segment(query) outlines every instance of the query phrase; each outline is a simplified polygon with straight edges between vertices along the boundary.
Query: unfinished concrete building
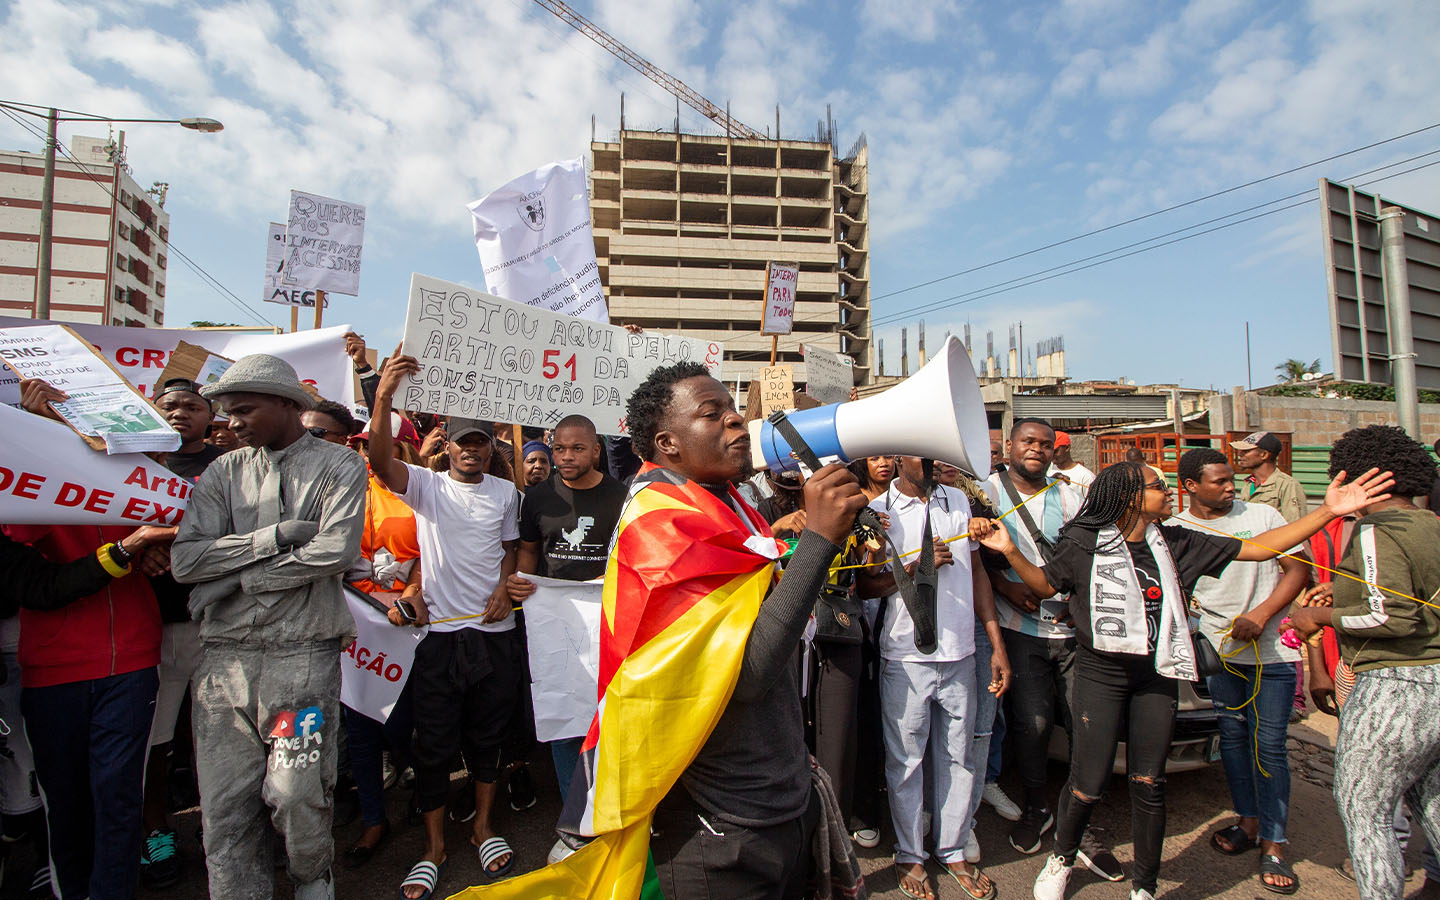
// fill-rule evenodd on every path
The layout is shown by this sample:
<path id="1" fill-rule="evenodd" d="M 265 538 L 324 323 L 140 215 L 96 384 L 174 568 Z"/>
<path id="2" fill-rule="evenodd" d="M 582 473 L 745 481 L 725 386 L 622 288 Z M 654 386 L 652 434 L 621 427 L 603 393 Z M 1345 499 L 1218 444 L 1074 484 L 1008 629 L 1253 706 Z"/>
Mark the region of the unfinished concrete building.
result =
<path id="1" fill-rule="evenodd" d="M 801 343 L 851 355 L 856 362 L 856 383 L 869 383 L 872 363 L 870 315 L 867 152 L 863 136 L 843 158 L 828 141 L 772 140 L 625 129 L 623 123 L 615 141 L 592 141 L 591 208 L 597 255 L 612 320 L 725 344 L 724 380 L 745 385 L 770 361 L 771 338 L 760 334 L 767 261 L 799 262 L 800 270 L 793 334 L 779 337 L 778 363 L 792 365 L 797 386 L 806 380 Z"/>

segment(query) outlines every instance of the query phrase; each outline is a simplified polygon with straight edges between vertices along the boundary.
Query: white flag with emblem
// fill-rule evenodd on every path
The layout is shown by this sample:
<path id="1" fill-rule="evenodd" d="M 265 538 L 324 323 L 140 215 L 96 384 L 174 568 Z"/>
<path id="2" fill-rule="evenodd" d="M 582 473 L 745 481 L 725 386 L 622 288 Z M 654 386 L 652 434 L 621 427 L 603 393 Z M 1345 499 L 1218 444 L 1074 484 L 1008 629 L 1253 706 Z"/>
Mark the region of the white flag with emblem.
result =
<path id="1" fill-rule="evenodd" d="M 583 159 L 574 159 L 549 164 L 517 178 L 468 206 L 473 218 L 475 237 L 489 293 L 553 312 L 608 323 L 608 311 L 600 279 L 590 219 L 590 207 Z"/>

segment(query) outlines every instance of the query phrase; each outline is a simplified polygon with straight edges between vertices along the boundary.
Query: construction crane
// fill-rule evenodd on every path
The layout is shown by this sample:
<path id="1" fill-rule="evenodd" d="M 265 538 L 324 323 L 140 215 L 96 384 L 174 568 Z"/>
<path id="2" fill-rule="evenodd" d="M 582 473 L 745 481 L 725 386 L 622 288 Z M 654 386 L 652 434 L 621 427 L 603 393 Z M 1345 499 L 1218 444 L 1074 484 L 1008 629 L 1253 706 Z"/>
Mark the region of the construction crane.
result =
<path id="1" fill-rule="evenodd" d="M 719 107 L 679 80 L 650 63 L 576 11 L 561 0 L 533 0 L 537 5 L 550 12 L 700 113 L 730 134 L 750 139 L 763 140 L 768 136 L 732 118 L 727 111 Z"/>

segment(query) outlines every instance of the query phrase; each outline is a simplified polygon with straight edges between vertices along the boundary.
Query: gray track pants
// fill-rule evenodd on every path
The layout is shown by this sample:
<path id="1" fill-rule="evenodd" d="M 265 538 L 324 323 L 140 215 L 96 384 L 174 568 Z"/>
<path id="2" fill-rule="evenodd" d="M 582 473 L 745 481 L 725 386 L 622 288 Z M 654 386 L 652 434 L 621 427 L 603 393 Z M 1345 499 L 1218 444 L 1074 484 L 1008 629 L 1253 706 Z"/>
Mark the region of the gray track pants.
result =
<path id="1" fill-rule="evenodd" d="M 1405 797 L 1433 847 L 1440 841 L 1440 718 L 1434 713 L 1440 706 L 1440 664 L 1379 669 L 1358 673 L 1355 687 L 1341 711 L 1335 763 L 1334 793 L 1346 831 L 1360 896 L 1366 900 L 1400 900 L 1405 886 L 1403 857 L 1394 831 L 1397 803 Z"/>
<path id="2" fill-rule="evenodd" d="M 194 725 L 210 896 L 230 900 L 270 900 L 273 894 L 273 848 L 267 817 L 284 842 L 289 872 L 300 897 L 329 893 L 329 870 L 333 859 L 332 802 L 337 770 L 340 677 L 338 641 L 263 646 L 207 641 L 193 679 Z"/>

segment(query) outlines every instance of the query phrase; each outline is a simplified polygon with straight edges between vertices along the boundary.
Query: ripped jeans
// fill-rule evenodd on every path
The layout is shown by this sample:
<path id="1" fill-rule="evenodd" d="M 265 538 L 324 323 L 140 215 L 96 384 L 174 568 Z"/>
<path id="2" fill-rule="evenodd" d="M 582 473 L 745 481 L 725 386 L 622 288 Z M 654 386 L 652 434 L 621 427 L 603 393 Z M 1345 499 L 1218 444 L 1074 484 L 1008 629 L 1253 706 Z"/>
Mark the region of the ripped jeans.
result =
<path id="1" fill-rule="evenodd" d="M 1132 887 L 1155 893 L 1165 831 L 1165 767 L 1174 729 L 1178 682 L 1157 674 L 1152 657 L 1101 654 L 1083 646 L 1078 646 L 1071 706 L 1073 731 L 1070 776 L 1058 802 L 1054 854 L 1073 864 L 1082 836 L 1110 778 L 1122 727 L 1129 723 L 1125 737 L 1131 801 L 1134 856 Z"/>

